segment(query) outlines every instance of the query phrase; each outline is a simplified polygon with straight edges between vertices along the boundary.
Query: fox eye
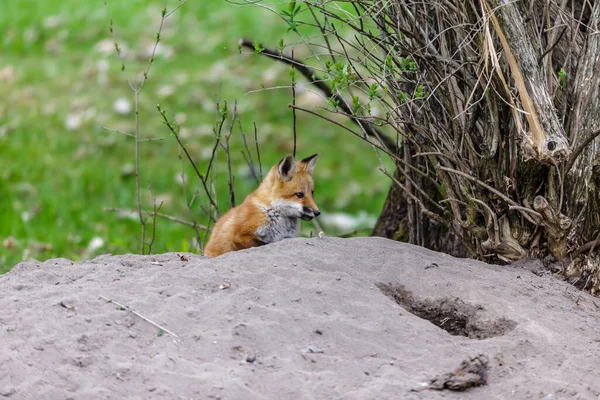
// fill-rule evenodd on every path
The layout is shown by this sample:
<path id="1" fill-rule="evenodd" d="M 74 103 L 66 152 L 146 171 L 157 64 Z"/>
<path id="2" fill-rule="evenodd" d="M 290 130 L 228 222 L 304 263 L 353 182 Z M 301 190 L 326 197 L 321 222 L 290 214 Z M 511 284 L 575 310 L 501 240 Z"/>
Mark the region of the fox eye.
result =
<path id="1" fill-rule="evenodd" d="M 304 198 L 304 193 L 302 192 L 298 192 L 294 194 L 299 198 Z"/>

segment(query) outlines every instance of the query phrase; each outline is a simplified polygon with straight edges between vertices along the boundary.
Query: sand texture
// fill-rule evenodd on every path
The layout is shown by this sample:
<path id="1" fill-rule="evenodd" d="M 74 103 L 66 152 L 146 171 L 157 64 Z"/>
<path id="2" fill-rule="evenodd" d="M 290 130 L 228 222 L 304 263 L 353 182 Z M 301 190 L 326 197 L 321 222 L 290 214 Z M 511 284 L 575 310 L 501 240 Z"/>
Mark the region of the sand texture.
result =
<path id="1" fill-rule="evenodd" d="M 598 399 L 600 395 L 600 301 L 549 275 L 534 261 L 512 266 L 491 266 L 475 261 L 458 259 L 421 248 L 378 238 L 297 238 L 212 259 L 190 254 L 100 256 L 90 261 L 76 262 L 63 259 L 24 262 L 0 278 L 0 398 L 25 400 L 150 399 L 496 399 Z M 163 330 L 137 315 L 132 310 L 161 326 Z"/>

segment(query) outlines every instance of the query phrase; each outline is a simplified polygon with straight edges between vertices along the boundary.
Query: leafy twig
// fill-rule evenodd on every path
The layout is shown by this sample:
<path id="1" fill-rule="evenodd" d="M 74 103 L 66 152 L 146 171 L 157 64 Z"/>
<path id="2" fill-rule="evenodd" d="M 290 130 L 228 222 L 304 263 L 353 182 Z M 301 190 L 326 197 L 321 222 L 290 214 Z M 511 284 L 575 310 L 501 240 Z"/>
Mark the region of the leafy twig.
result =
<path id="1" fill-rule="evenodd" d="M 146 222 L 143 216 L 140 191 L 140 156 L 140 151 L 139 146 L 140 142 L 149 140 L 140 138 L 139 119 L 139 96 L 146 81 L 148 80 L 150 71 L 160 39 L 165 20 L 180 7 L 188 1 L 184 0 L 168 14 L 165 6 L 161 12 L 161 18 L 160 25 L 156 34 L 156 38 L 146 69 L 143 73 L 143 76 L 139 84 L 134 84 L 126 71 L 126 67 L 123 58 L 121 49 L 116 38 L 113 26 L 113 21 L 109 14 L 109 29 L 113 38 L 116 51 L 121 63 L 121 68 L 128 84 L 134 94 L 135 106 L 135 132 L 133 135 L 115 130 L 114 131 L 133 137 L 135 141 L 135 187 L 137 207 L 137 211 L 141 227 L 141 254 L 145 254 L 146 238 Z M 103 3 L 108 11 L 107 0 Z"/>
<path id="2" fill-rule="evenodd" d="M 271 50 L 263 48 L 260 54 L 279 60 L 289 65 L 293 66 L 312 84 L 324 93 L 326 97 L 335 99 L 339 103 L 339 107 L 350 117 L 352 121 L 364 129 L 367 135 L 376 138 L 392 153 L 397 154 L 397 147 L 395 141 L 373 126 L 360 120 L 352 111 L 343 98 L 339 95 L 334 93 L 330 87 L 323 80 L 319 79 L 314 71 L 304 63 L 300 61 Z M 241 38 L 240 43 L 241 46 L 255 50 L 252 42 Z"/>
<path id="3" fill-rule="evenodd" d="M 178 132 L 178 128 L 172 125 L 166 115 L 166 111 L 162 109 L 161 104 L 156 104 L 157 108 L 162 117 L 165 124 L 171 132 L 175 138 L 180 147 L 184 152 L 186 156 L 204 187 L 206 193 L 210 203 L 215 209 L 218 214 L 218 207 L 212 196 L 210 191 L 207 185 L 207 181 L 205 177 L 198 169 L 195 163 L 191 157 L 187 149 L 180 140 Z"/>

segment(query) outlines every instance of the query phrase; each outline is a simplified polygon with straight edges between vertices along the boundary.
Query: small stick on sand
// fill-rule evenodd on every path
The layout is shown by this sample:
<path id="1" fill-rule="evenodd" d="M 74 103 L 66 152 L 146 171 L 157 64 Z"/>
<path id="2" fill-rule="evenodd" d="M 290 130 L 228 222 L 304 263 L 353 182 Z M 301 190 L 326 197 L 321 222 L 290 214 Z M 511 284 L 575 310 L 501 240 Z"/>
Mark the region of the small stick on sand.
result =
<path id="1" fill-rule="evenodd" d="M 158 324 L 156 323 L 144 316 L 127 306 L 126 306 L 100 295 L 99 297 L 109 303 L 115 304 L 115 305 L 124 309 L 128 310 L 134 314 L 163 331 L 176 338 L 179 338 L 179 336 Z"/>

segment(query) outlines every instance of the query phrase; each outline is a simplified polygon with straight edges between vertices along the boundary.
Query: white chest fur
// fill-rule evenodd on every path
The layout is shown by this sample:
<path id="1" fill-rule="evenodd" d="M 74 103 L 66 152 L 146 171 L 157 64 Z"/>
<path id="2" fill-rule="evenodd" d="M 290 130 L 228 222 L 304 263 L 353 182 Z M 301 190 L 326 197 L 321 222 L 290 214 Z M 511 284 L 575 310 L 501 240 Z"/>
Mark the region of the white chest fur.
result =
<path id="1" fill-rule="evenodd" d="M 267 223 L 257 230 L 256 235 L 258 239 L 266 244 L 275 242 L 287 238 L 291 238 L 296 236 L 298 227 L 298 218 L 301 214 L 301 204 L 290 202 L 277 201 L 272 203 L 270 207 L 261 207 L 267 218 Z"/>

